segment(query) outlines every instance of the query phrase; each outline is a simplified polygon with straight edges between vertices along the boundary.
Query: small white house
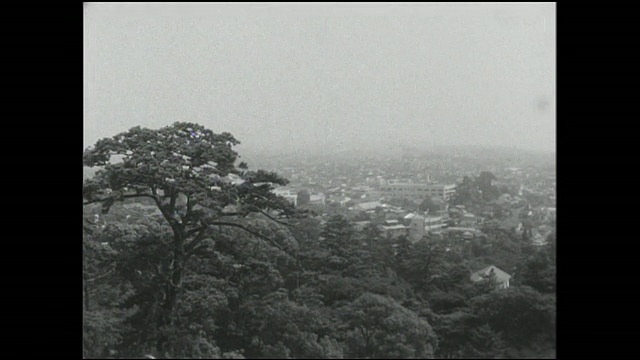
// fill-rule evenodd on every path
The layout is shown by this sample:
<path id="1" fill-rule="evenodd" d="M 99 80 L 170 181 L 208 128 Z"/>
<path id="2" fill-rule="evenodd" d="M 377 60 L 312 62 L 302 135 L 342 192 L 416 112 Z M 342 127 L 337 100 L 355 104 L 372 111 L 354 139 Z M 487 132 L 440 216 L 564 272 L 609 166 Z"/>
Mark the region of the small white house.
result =
<path id="1" fill-rule="evenodd" d="M 489 278 L 493 274 L 500 285 L 498 287 L 505 289 L 509 287 L 509 282 L 511 277 L 512 276 L 493 265 L 487 267 L 480 270 L 476 272 L 471 275 L 471 279 L 473 282 L 477 282 L 485 280 Z"/>

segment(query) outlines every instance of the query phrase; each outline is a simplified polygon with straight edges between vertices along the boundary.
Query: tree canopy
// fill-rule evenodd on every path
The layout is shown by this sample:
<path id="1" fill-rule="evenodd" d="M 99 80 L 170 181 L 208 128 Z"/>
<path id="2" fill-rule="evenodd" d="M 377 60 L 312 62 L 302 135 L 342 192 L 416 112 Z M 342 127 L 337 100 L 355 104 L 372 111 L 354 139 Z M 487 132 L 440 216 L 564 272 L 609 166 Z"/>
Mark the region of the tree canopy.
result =
<path id="1" fill-rule="evenodd" d="M 276 222 L 281 222 L 281 218 L 293 215 L 295 210 L 286 200 L 273 194 L 272 189 L 278 185 L 285 185 L 287 181 L 274 173 L 261 170 L 248 172 L 246 163 L 235 164 L 239 156 L 232 148 L 240 143 L 229 133 L 216 134 L 200 125 L 189 123 L 177 123 L 158 130 L 153 130 L 136 127 L 110 138 L 102 139 L 83 153 L 83 165 L 89 167 L 100 167 L 93 178 L 85 180 L 83 188 L 84 205 L 99 203 L 106 214 L 114 203 L 137 198 L 150 199 L 160 212 L 172 232 L 172 238 L 160 240 L 170 249 L 171 262 L 164 290 L 164 300 L 156 320 L 158 326 L 170 325 L 179 297 L 183 290 L 184 273 L 188 258 L 204 248 L 211 247 L 208 241 L 215 233 L 215 229 L 222 227 L 238 228 L 264 240 L 279 248 L 284 246 L 239 220 L 254 214 L 259 214 Z"/>

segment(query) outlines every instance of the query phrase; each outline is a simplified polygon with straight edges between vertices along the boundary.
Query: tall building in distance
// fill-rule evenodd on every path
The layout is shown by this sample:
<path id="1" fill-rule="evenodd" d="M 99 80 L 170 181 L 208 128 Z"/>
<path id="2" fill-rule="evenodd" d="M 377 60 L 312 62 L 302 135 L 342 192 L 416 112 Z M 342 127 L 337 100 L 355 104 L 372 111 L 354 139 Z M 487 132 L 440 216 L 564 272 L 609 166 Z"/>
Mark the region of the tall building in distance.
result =
<path id="1" fill-rule="evenodd" d="M 276 195 L 284 197 L 287 200 L 295 206 L 297 206 L 297 193 L 290 189 L 274 189 L 273 192 Z"/>
<path id="2" fill-rule="evenodd" d="M 446 226 L 443 222 L 443 218 L 440 216 L 418 215 L 414 215 L 410 218 L 409 229 L 409 237 L 412 242 L 418 241 L 425 235 L 429 233 L 434 233 L 439 232 Z"/>

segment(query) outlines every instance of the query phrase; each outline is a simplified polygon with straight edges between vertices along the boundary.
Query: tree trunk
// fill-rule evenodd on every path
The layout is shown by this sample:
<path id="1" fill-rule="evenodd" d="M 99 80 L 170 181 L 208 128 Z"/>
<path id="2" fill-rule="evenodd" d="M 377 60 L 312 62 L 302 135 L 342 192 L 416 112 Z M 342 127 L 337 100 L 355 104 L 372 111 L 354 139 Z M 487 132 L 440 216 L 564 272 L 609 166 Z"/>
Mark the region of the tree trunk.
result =
<path id="1" fill-rule="evenodd" d="M 172 312 L 177 302 L 177 298 L 180 288 L 182 279 L 183 271 L 184 258 L 185 258 L 183 250 L 175 250 L 174 256 L 173 267 L 171 277 L 171 281 L 168 294 L 167 300 L 165 304 L 165 308 Z"/>
<path id="2" fill-rule="evenodd" d="M 185 258 L 184 241 L 184 235 L 182 229 L 176 227 L 174 235 L 174 248 L 173 265 L 171 269 L 170 282 L 168 285 L 167 297 L 165 300 L 164 307 L 170 315 L 172 313 L 176 304 L 182 281 Z"/>
<path id="3" fill-rule="evenodd" d="M 170 201 L 168 209 L 168 216 L 165 216 L 171 225 L 174 235 L 174 251 L 173 263 L 171 269 L 170 279 L 167 290 L 167 296 L 163 305 L 165 311 L 167 316 L 171 316 L 177 302 L 177 297 L 180 289 L 182 278 L 182 272 L 184 264 L 185 256 L 184 244 L 186 235 L 185 230 L 185 226 L 173 219 L 175 212 L 175 206 L 177 198 L 177 194 L 172 188 L 171 192 Z"/>
<path id="4" fill-rule="evenodd" d="M 163 304 L 162 305 L 162 315 L 159 322 L 159 327 L 171 325 L 174 313 L 181 287 L 185 257 L 184 243 L 185 241 L 185 234 L 182 227 L 176 225 L 172 226 L 174 231 L 174 250 L 173 263 L 171 267 L 171 273 L 169 278 L 169 282 L 166 286 L 166 296 Z M 166 351 L 165 344 L 168 339 L 168 335 L 165 331 L 160 337 L 157 343 L 157 349 L 162 352 Z"/>

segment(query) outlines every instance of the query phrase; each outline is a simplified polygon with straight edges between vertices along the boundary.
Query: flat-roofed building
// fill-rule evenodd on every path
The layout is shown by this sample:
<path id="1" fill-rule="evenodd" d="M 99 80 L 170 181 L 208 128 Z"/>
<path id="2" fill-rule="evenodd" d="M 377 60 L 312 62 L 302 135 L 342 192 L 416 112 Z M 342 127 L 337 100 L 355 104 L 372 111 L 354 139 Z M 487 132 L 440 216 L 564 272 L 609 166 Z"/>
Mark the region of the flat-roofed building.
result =
<path id="1" fill-rule="evenodd" d="M 397 198 L 416 199 L 425 198 L 428 196 L 434 198 L 439 198 L 448 201 L 455 192 L 456 185 L 421 184 L 409 183 L 392 183 L 381 186 L 380 192 L 383 197 L 390 198 Z"/>
<path id="2" fill-rule="evenodd" d="M 382 233 L 388 238 L 392 238 L 390 239 L 396 238 L 402 235 L 406 235 L 408 230 L 407 227 L 401 224 L 397 224 L 395 225 L 383 225 L 382 228 Z"/>
<path id="3" fill-rule="evenodd" d="M 447 185 L 442 185 L 434 184 L 436 185 L 431 185 L 429 186 L 429 190 L 431 197 L 437 197 L 442 199 L 448 201 L 455 192 L 456 186 L 455 184 Z"/>
<path id="4" fill-rule="evenodd" d="M 370 202 L 366 202 L 358 204 L 349 209 L 349 210 L 358 211 L 365 211 L 374 210 L 379 207 L 382 207 L 382 204 L 378 201 L 374 201 Z"/>
<path id="5" fill-rule="evenodd" d="M 297 193 L 290 189 L 286 189 L 280 188 L 282 189 L 274 189 L 273 192 L 275 195 L 284 197 L 286 199 L 295 206 L 297 205 Z"/>
<path id="6" fill-rule="evenodd" d="M 325 205 L 326 201 L 326 197 L 324 194 L 320 193 L 318 194 L 311 194 L 310 197 L 309 202 L 310 204 Z"/>
<path id="7" fill-rule="evenodd" d="M 443 229 L 444 225 L 442 216 L 432 216 L 414 215 L 410 218 L 409 231 L 409 236 L 412 241 L 419 241 L 422 237 L 428 233 L 432 233 L 441 231 Z"/>

